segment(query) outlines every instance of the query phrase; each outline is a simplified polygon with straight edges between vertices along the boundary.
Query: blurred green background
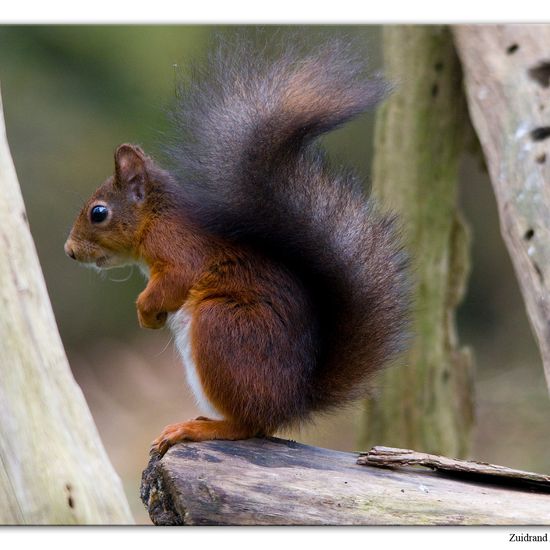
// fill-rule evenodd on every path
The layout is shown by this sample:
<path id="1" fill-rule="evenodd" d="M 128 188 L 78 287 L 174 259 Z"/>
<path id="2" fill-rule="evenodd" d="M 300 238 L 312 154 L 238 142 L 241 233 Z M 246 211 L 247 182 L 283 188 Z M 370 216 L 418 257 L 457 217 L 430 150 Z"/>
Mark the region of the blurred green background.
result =
<path id="1" fill-rule="evenodd" d="M 81 384 L 107 449 L 123 481 L 137 521 L 149 522 L 138 496 L 140 474 L 147 461 L 148 444 L 166 424 L 197 415 L 167 331 L 156 332 L 139 330 L 133 302 L 145 283 L 137 271 L 127 267 L 100 275 L 66 258 L 62 247 L 72 222 L 86 197 L 113 171 L 113 149 L 121 142 L 137 143 L 154 156 L 159 154 L 167 127 L 166 112 L 174 98 L 177 73 L 187 74 L 191 61 L 201 57 L 218 26 L 0 26 L 0 78 L 8 136 L 38 252 L 61 334 L 77 381 Z M 477 366 L 476 381 L 477 424 L 471 458 L 550 473 L 550 406 L 540 358 L 531 333 L 510 262 L 500 236 L 495 201 L 480 159 L 465 154 L 461 172 L 460 200 L 473 232 L 473 267 L 468 294 L 459 312 L 459 330 L 462 342 L 474 348 Z M 368 183 L 372 144 L 373 114 L 369 114 L 324 140 L 335 162 L 354 165 Z M 356 450 L 360 409 L 356 408 L 289 435 L 299 440 L 345 450 Z M 380 26 L 340 27 L 336 31 L 356 35 L 369 49 L 373 69 L 380 68 Z M 297 32 L 317 34 L 316 27 L 301 27 Z M 279 32 L 273 26 L 264 33 Z"/>

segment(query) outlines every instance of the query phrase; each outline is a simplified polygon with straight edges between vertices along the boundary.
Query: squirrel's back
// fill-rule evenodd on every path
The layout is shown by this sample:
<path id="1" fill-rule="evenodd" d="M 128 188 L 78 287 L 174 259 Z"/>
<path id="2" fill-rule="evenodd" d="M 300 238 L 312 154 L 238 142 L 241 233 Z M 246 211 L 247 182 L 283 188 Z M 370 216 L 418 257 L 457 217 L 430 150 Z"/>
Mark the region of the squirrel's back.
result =
<path id="1" fill-rule="evenodd" d="M 262 251 L 297 275 L 309 293 L 320 329 L 318 359 L 310 399 L 310 410 L 327 409 L 363 395 L 368 380 L 403 347 L 408 303 L 406 259 L 396 239 L 393 218 L 379 214 L 364 193 L 362 182 L 351 172 L 333 168 L 314 139 L 365 111 L 384 97 L 388 87 L 381 78 L 367 76 L 361 55 L 349 41 L 333 38 L 308 53 L 299 46 L 281 46 L 278 38 L 278 52 L 258 51 L 248 39 L 223 40 L 203 67 L 196 68 L 193 80 L 182 85 L 175 114 L 176 136 L 169 152 L 176 165 L 175 175 L 180 180 L 187 214 L 204 231 Z"/>

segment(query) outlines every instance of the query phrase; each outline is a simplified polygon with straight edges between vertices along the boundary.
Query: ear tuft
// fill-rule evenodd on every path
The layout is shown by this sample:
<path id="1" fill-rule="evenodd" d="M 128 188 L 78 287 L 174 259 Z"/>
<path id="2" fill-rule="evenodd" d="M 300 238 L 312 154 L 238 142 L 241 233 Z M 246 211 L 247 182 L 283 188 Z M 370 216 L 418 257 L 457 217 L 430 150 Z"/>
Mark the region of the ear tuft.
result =
<path id="1" fill-rule="evenodd" d="M 129 183 L 137 179 L 143 181 L 146 171 L 146 158 L 142 149 L 137 146 L 129 144 L 122 144 L 116 149 L 115 156 L 115 174 L 118 183 Z"/>

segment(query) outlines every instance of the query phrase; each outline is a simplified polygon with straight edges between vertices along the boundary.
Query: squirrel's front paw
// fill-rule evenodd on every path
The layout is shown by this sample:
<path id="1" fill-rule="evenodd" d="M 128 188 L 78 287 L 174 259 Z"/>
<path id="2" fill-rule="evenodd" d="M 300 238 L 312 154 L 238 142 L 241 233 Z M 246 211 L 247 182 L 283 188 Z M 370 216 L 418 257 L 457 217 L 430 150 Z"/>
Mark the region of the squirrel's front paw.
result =
<path id="1" fill-rule="evenodd" d="M 167 312 L 147 307 L 146 301 L 139 297 L 137 303 L 137 311 L 139 324 L 142 328 L 157 329 L 164 327 L 167 319 Z"/>
<path id="2" fill-rule="evenodd" d="M 167 312 L 155 312 L 146 314 L 138 309 L 138 319 L 139 323 L 142 328 L 157 329 L 164 327 L 167 317 Z"/>

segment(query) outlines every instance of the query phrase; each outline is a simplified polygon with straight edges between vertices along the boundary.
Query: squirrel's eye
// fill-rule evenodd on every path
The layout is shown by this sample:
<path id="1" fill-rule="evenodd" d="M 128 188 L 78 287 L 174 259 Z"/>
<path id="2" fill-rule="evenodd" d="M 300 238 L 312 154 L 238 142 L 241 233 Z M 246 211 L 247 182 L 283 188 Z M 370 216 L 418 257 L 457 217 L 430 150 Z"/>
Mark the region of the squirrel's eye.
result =
<path id="1" fill-rule="evenodd" d="M 109 210 L 105 206 L 101 205 L 95 205 L 91 210 L 90 216 L 92 223 L 101 223 L 107 218 Z"/>

